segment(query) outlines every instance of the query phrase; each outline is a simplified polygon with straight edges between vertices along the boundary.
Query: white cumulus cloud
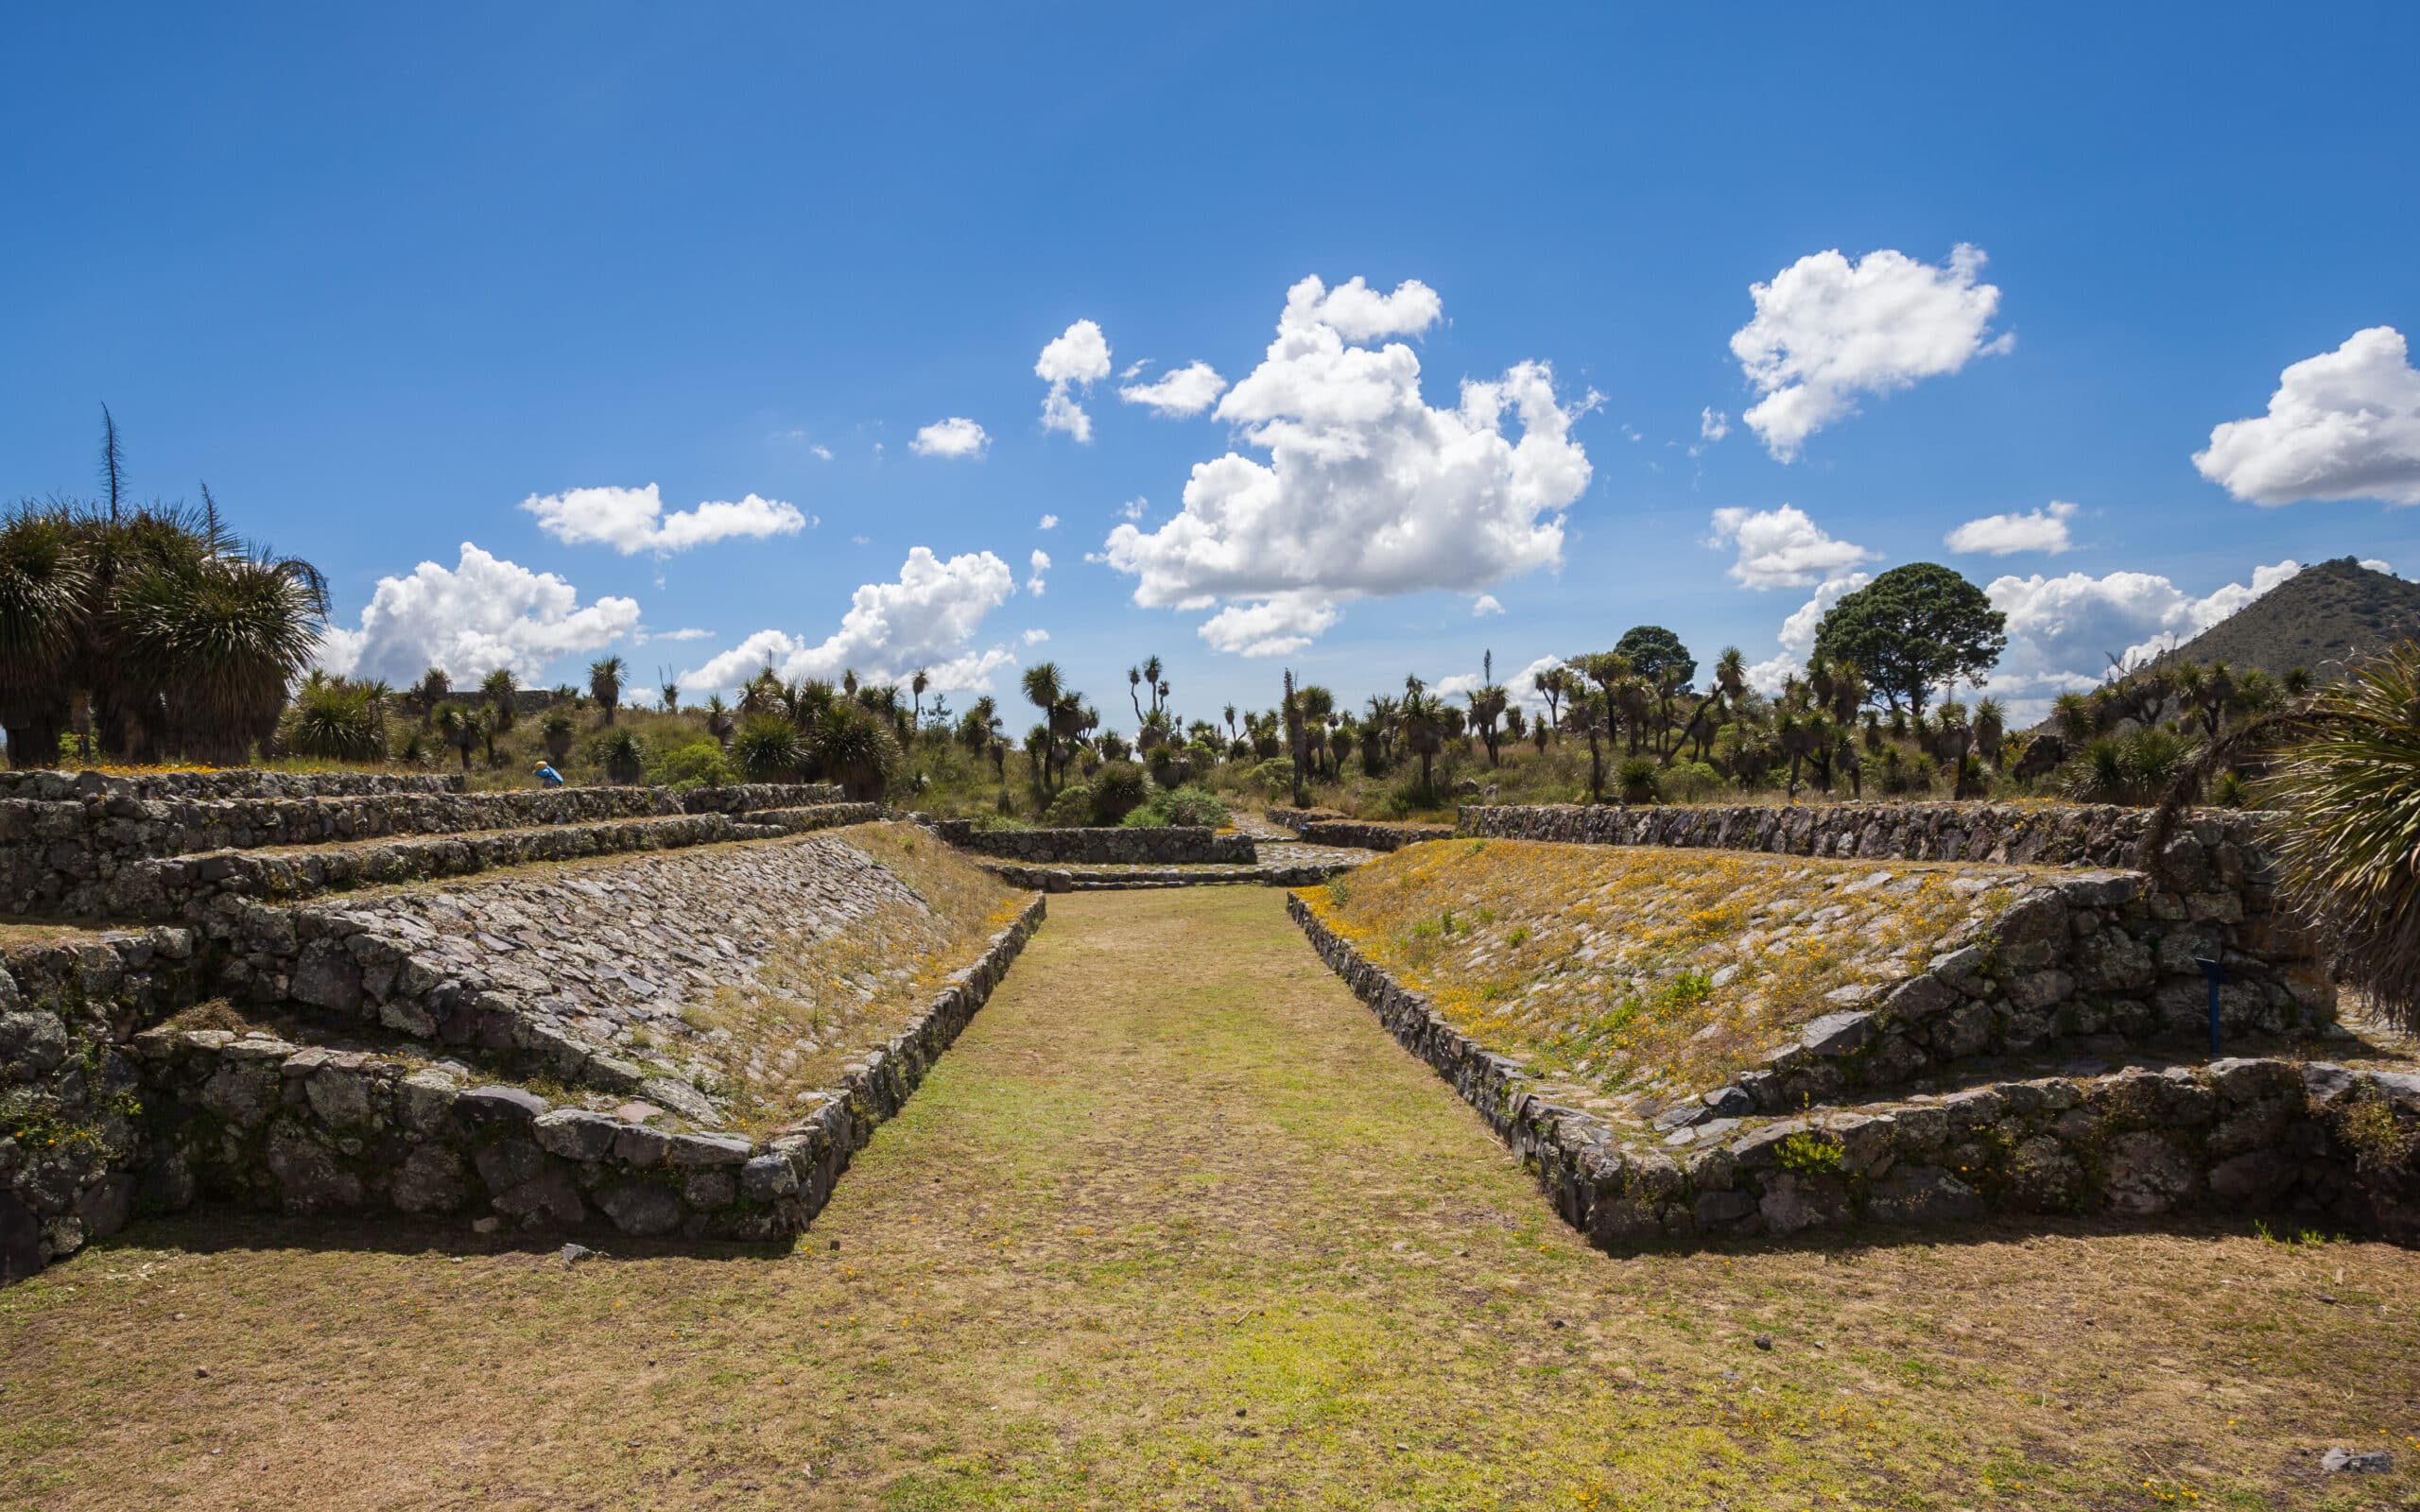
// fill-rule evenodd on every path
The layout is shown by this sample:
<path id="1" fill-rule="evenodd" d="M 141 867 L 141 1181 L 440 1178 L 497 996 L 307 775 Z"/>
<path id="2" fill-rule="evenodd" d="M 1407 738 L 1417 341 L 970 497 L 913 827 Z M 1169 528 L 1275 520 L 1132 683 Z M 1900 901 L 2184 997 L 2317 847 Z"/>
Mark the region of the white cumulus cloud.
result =
<path id="1" fill-rule="evenodd" d="M 1127 403 L 1146 405 L 1165 417 L 1184 418 L 1198 415 L 1209 408 L 1226 387 L 1225 380 L 1208 363 L 1197 360 L 1184 369 L 1171 369 L 1149 384 L 1130 384 L 1119 388 L 1119 397 Z"/>
<path id="2" fill-rule="evenodd" d="M 1040 520 L 1038 528 L 1044 531 L 1055 529 L 1060 523 L 1059 517 L 1053 513 L 1045 513 Z"/>
<path id="3" fill-rule="evenodd" d="M 1046 586 L 1044 575 L 1052 567 L 1051 559 L 1046 552 L 1036 548 L 1029 555 L 1029 576 L 1025 586 L 1029 593 L 1038 597 L 1044 594 Z"/>
<path id="4" fill-rule="evenodd" d="M 1380 295 L 1357 279 L 1331 291 L 1315 276 L 1294 284 L 1263 362 L 1224 395 L 1215 409 L 1265 461 L 1234 451 L 1193 467 L 1180 511 L 1152 532 L 1121 524 L 1108 536 L 1102 559 L 1137 579 L 1132 598 L 1141 605 L 1198 610 L 1227 603 L 1201 630 L 1213 646 L 1264 655 L 1294 650 L 1335 622 L 1338 606 L 1357 598 L 1436 590 L 1475 593 L 1514 575 L 1561 562 L 1564 509 L 1586 489 L 1592 470 L 1582 447 L 1568 434 L 1577 412 L 1558 404 L 1548 365 L 1523 361 L 1495 379 L 1464 382 L 1454 408 L 1432 408 L 1421 395 L 1419 358 L 1407 344 L 1360 345 L 1380 335 L 1420 332 L 1443 315 L 1436 293 L 1413 281 Z"/>
<path id="5" fill-rule="evenodd" d="M 894 581 L 860 585 L 838 628 L 818 644 L 772 627 L 757 631 L 728 651 L 679 676 L 682 685 L 700 691 L 734 689 L 767 664 L 786 679 L 837 679 L 849 668 L 874 681 L 895 680 L 925 669 L 938 692 L 988 691 L 992 675 L 1015 660 L 1006 648 L 973 649 L 973 643 L 986 616 L 1014 593 L 1015 580 L 1009 564 L 988 551 L 940 559 L 925 546 L 912 548 Z"/>
<path id="6" fill-rule="evenodd" d="M 2420 374 L 2410 363 L 2405 336 L 2393 327 L 2378 326 L 2358 332 L 2336 350 L 2286 367 L 2265 415 L 2221 423 L 2212 430 L 2209 447 L 2192 458 L 2202 473 L 2240 500 L 2278 507 L 2298 500 L 2377 499 L 2394 505 L 2420 505 Z"/>
<path id="7" fill-rule="evenodd" d="M 1076 321 L 1044 347 L 1032 370 L 1049 386 L 1043 406 L 1043 428 L 1066 432 L 1081 444 L 1091 442 L 1091 420 L 1073 393 L 1109 376 L 1111 369 L 1111 352 L 1100 325 L 1089 318 Z"/>
<path id="8" fill-rule="evenodd" d="M 1996 694 L 2025 701 L 2024 714 L 2033 718 L 2057 693 L 2090 690 L 2109 675 L 2112 656 L 2125 665 L 2175 645 L 2234 613 L 2300 571 L 2300 563 L 2290 559 L 2255 569 L 2248 583 L 2229 582 L 2204 595 L 2189 594 L 2164 575 L 2122 571 L 2096 576 L 2081 573 L 2002 576 L 1986 586 L 1986 595 L 2006 615 L 2009 644 L 1987 684 Z"/>
<path id="9" fill-rule="evenodd" d="M 1795 506 L 1786 505 L 1772 510 L 1754 510 L 1734 507 L 1713 511 L 1708 547 L 1736 550 L 1737 556 L 1727 574 L 1736 581 L 1751 589 L 1811 586 L 1878 557 L 1879 553 L 1833 538 Z"/>
<path id="10" fill-rule="evenodd" d="M 1767 284 L 1751 284 L 1755 316 L 1732 336 L 1730 346 L 1749 381 L 1764 397 L 1741 417 L 1778 460 L 1792 460 L 1814 431 L 1854 413 L 1857 395 L 1903 389 L 1925 378 L 1957 372 L 1973 357 L 2007 352 L 2014 337 L 1990 331 L 2001 291 L 1976 279 L 1986 259 L 1980 249 L 1962 243 L 1939 267 L 1892 249 L 1877 250 L 1853 262 L 1835 249 L 1804 256 Z"/>
<path id="11" fill-rule="evenodd" d="M 1051 637 L 1046 629 L 1037 628 L 1028 628 L 1022 633 L 1023 643 L 1029 646 L 1047 643 Z"/>
<path id="12" fill-rule="evenodd" d="M 1280 594 L 1250 605 L 1228 605 L 1199 627 L 1197 633 L 1216 650 L 1250 657 L 1287 655 L 1302 649 L 1340 618 L 1340 610 L 1313 595 Z"/>
<path id="13" fill-rule="evenodd" d="M 1807 602 L 1787 618 L 1776 637 L 1783 647 L 1803 657 L 1811 652 L 1823 617 L 1844 596 L 1867 586 L 1873 578 L 1865 572 L 1855 572 L 1827 579 L 1819 584 Z"/>
<path id="14" fill-rule="evenodd" d="M 787 502 L 765 499 L 752 492 L 738 501 L 709 501 L 666 515 L 657 484 L 636 489 L 611 487 L 571 489 L 560 493 L 527 497 L 518 507 L 535 516 L 542 531 L 566 544 L 608 544 L 626 556 L 643 552 L 672 553 L 731 538 L 766 538 L 797 533 L 812 523 L 804 513 Z"/>
<path id="15" fill-rule="evenodd" d="M 2021 513 L 2011 512 L 1985 516 L 1961 524 L 1945 536 L 1945 544 L 1954 552 L 2002 556 L 2023 552 L 2064 553 L 2072 547 L 2068 523 L 2079 511 L 2078 505 L 2054 500 L 2045 507 Z"/>
<path id="16" fill-rule="evenodd" d="M 635 599 L 607 595 L 582 607 L 573 585 L 551 574 L 536 573 L 463 541 L 455 568 L 424 560 L 409 576 L 382 577 L 354 629 L 331 627 L 322 635 L 318 663 L 334 674 L 402 684 L 416 680 L 426 667 L 440 666 L 458 681 L 476 678 L 503 666 L 528 682 L 562 656 L 595 651 L 636 630 L 641 613 Z"/>
<path id="17" fill-rule="evenodd" d="M 910 450 L 920 455 L 954 459 L 980 458 L 988 449 L 990 436 L 979 423 L 962 417 L 950 417 L 919 429 L 910 443 Z"/>
<path id="18" fill-rule="evenodd" d="M 1503 606 L 1493 594 L 1481 593 L 1473 600 L 1472 612 L 1474 617 L 1495 615 L 1501 615 L 1506 612 Z"/>

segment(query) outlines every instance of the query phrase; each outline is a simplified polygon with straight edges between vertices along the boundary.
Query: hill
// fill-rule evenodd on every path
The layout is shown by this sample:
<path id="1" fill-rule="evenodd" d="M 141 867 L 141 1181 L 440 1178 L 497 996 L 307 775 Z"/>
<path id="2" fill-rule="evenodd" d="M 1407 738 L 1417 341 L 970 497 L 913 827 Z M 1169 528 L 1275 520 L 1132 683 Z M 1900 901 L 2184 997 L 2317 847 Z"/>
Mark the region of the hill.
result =
<path id="1" fill-rule="evenodd" d="M 2235 670 L 2258 667 L 2277 676 L 2301 666 L 2322 681 L 2340 677 L 2348 653 L 2373 652 L 2390 641 L 2420 635 L 2420 585 L 2365 567 L 2349 557 L 2313 564 L 2177 648 L 2172 656 L 2206 664 L 2222 662 Z"/>

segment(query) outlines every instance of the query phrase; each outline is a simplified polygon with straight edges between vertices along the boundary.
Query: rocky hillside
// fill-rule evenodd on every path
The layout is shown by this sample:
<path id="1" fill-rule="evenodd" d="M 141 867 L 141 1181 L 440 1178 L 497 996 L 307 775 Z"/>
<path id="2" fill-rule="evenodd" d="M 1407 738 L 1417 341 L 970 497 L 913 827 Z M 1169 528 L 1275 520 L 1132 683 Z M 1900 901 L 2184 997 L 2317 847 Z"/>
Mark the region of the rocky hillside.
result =
<path id="1" fill-rule="evenodd" d="M 2348 654 L 2375 651 L 2387 642 L 2420 635 L 2420 585 L 2366 567 L 2351 557 L 2315 563 L 2178 648 L 2175 656 L 2205 664 L 2222 662 L 2234 669 L 2258 667 L 2277 676 L 2301 666 L 2324 681 L 2338 675 Z"/>

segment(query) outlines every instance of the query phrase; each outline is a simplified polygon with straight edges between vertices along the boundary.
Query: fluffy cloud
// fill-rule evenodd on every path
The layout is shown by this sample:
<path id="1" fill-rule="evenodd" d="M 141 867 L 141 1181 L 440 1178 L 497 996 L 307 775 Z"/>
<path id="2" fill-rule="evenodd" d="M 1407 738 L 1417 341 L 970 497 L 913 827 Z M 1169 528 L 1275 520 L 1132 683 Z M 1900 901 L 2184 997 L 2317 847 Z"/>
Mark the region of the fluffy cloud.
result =
<path id="1" fill-rule="evenodd" d="M 1962 524 L 1945 536 L 1945 544 L 1954 552 L 1998 556 L 2035 551 L 2055 555 L 2067 551 L 2072 545 L 2067 522 L 2080 511 L 2077 505 L 2054 500 L 2045 508 L 2020 513 L 2010 512 L 1983 517 Z"/>
<path id="2" fill-rule="evenodd" d="M 865 584 L 856 590 L 838 629 L 818 644 L 770 627 L 749 636 L 734 648 L 680 676 L 682 685 L 700 691 L 734 689 L 767 664 L 786 679 L 812 678 L 837 679 L 850 668 L 873 680 L 898 679 L 923 668 L 938 692 L 988 691 L 992 674 L 1015 661 L 1004 647 L 977 651 L 970 647 L 986 616 L 1013 594 L 1016 582 L 1008 564 L 988 551 L 938 559 L 927 547 L 911 549 L 895 581 Z"/>
<path id="3" fill-rule="evenodd" d="M 506 666 L 525 680 L 536 680 L 561 656 L 597 650 L 636 629 L 641 612 L 635 599 L 605 596 L 582 608 L 574 586 L 554 575 L 533 572 L 464 542 L 454 569 L 424 560 L 406 577 L 382 577 L 355 629 L 332 627 L 323 633 L 318 662 L 332 673 L 401 684 L 416 680 L 427 666 L 439 666 L 459 681 Z"/>
<path id="4" fill-rule="evenodd" d="M 1073 389 L 1088 389 L 1093 383 L 1108 377 L 1111 371 L 1110 350 L 1100 326 L 1091 319 L 1076 321 L 1044 347 L 1032 370 L 1049 386 L 1043 406 L 1043 428 L 1066 432 L 1079 442 L 1088 444 L 1092 438 L 1090 418 L 1074 396 Z"/>
<path id="5" fill-rule="evenodd" d="M 1182 418 L 1195 416 L 1209 408 L 1226 387 L 1225 379 L 1205 362 L 1197 360 L 1184 368 L 1169 370 L 1150 384 L 1129 384 L 1118 390 L 1122 401 L 1148 406 L 1164 417 Z"/>
<path id="6" fill-rule="evenodd" d="M 1708 443 L 1720 442 L 1730 433 L 1729 418 L 1726 412 L 1716 411 L 1709 407 L 1705 407 L 1702 409 L 1701 425 L 1701 439 Z"/>
<path id="7" fill-rule="evenodd" d="M 1040 530 L 1046 531 L 1055 529 L 1060 523 L 1059 517 L 1053 513 L 1046 513 L 1041 517 L 1038 526 Z"/>
<path id="8" fill-rule="evenodd" d="M 1535 678 L 1564 665 L 1564 659 L 1550 655 L 1538 658 L 1506 679 L 1504 684 L 1514 701 L 1537 713 L 1544 713 L 1547 702 L 1534 688 Z"/>
<path id="9" fill-rule="evenodd" d="M 1997 287 L 1976 281 L 1986 259 L 1982 249 L 1961 243 L 1942 267 L 1921 263 L 1893 249 L 1876 250 L 1853 263 L 1836 249 L 1805 256 L 1767 284 L 1751 284 L 1755 317 L 1731 337 L 1731 349 L 1751 384 L 1765 397 L 1741 417 L 1779 460 L 1792 460 L 1812 433 L 1855 412 L 1856 395 L 1902 389 L 1924 378 L 1956 372 L 1974 357 L 2009 351 L 2014 337 L 1988 330 L 2000 298 Z"/>
<path id="10" fill-rule="evenodd" d="M 1356 344 L 1425 329 L 1443 314 L 1436 294 L 1414 281 L 1380 295 L 1357 279 L 1331 291 L 1315 276 L 1294 285 L 1262 364 L 1227 392 L 1215 409 L 1266 462 L 1233 452 L 1193 467 L 1180 512 L 1151 533 L 1122 524 L 1108 536 L 1102 560 L 1136 577 L 1135 603 L 1197 610 L 1229 602 L 1201 631 L 1215 647 L 1266 655 L 1296 649 L 1337 620 L 1337 606 L 1357 598 L 1440 589 L 1473 593 L 1511 576 L 1561 562 L 1564 509 L 1584 490 L 1592 472 L 1583 449 L 1568 435 L 1576 412 L 1557 404 L 1548 366 L 1524 361 L 1493 381 L 1464 381 L 1456 408 L 1430 408 L 1421 394 L 1419 358 L 1407 344 Z"/>
<path id="11" fill-rule="evenodd" d="M 1754 589 L 1811 586 L 1878 557 L 1878 553 L 1831 537 L 1795 506 L 1785 505 L 1776 509 L 1753 511 L 1737 507 L 1714 510 L 1707 546 L 1716 549 L 1736 549 L 1737 556 L 1727 574 L 1743 586 Z"/>
<path id="12" fill-rule="evenodd" d="M 1340 610 L 1314 595 L 1280 594 L 1252 605 L 1229 605 L 1200 626 L 1197 633 L 1216 650 L 1250 657 L 1287 655 L 1302 649 L 1340 618 Z"/>
<path id="13" fill-rule="evenodd" d="M 2265 416 L 2221 423 L 2211 432 L 2210 446 L 2192 458 L 2202 473 L 2238 498 L 2264 506 L 2279 506 L 2304 499 L 2374 498 L 2396 505 L 2420 504 L 2420 373 L 2411 366 L 2405 337 L 2392 326 L 2360 330 L 2337 350 L 2286 367 Z"/>
<path id="14" fill-rule="evenodd" d="M 2062 692 L 2089 690 L 2106 678 L 2112 655 L 2126 665 L 2181 643 L 2237 611 L 2300 571 L 2300 563 L 2290 559 L 2255 569 L 2248 583 L 2228 583 L 2201 597 L 2187 593 L 2163 575 L 2121 571 L 2097 577 L 2083 574 L 1998 577 L 1985 588 L 1988 596 L 2006 615 L 2009 645 L 1988 684 L 1996 693 L 2026 701 L 2025 713 L 2035 718 L 2047 699 Z"/>
<path id="15" fill-rule="evenodd" d="M 1787 618 L 1776 637 L 1784 647 L 1803 657 L 1812 651 L 1822 619 L 1841 598 L 1868 585 L 1873 578 L 1861 571 L 1824 579 L 1807 602 Z"/>
<path id="16" fill-rule="evenodd" d="M 1501 615 L 1506 612 L 1502 605 L 1493 594 L 1481 593 L 1474 599 L 1472 607 L 1473 617 L 1479 617 L 1493 615 Z"/>
<path id="17" fill-rule="evenodd" d="M 1025 644 L 1030 646 L 1049 642 L 1050 636 L 1046 629 L 1037 628 L 1028 628 L 1022 633 L 1022 640 Z"/>
<path id="18" fill-rule="evenodd" d="M 990 436 L 979 423 L 962 417 L 950 417 L 919 429 L 910 443 L 910 450 L 920 455 L 954 459 L 980 458 L 988 449 Z"/>
<path id="19" fill-rule="evenodd" d="M 1038 597 L 1044 594 L 1046 586 L 1044 575 L 1052 567 L 1051 559 L 1047 554 L 1039 549 L 1030 552 L 1029 562 L 1029 576 L 1025 586 L 1029 593 Z"/>
<path id="20" fill-rule="evenodd" d="M 827 446 L 818 443 L 809 447 L 810 453 L 820 460 L 828 462 L 834 459 L 835 453 Z"/>
<path id="21" fill-rule="evenodd" d="M 671 553 L 730 538 L 766 538 L 797 533 L 812 523 L 796 506 L 750 493 L 740 501 L 709 501 L 666 516 L 657 484 L 639 489 L 613 487 L 572 489 L 559 494 L 527 496 L 518 507 L 535 516 L 542 530 L 565 544 L 608 543 L 626 556 L 642 552 Z"/>

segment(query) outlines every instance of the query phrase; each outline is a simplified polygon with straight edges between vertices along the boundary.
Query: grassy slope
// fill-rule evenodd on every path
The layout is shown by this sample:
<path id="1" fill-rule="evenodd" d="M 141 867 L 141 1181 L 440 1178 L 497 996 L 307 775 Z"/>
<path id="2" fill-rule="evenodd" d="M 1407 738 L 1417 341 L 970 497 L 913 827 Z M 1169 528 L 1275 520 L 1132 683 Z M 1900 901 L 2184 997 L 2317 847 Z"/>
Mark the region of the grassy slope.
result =
<path id="1" fill-rule="evenodd" d="M 1270 892 L 1068 896 L 1002 989 L 896 1124 L 885 1127 L 796 1254 L 610 1246 L 629 1258 L 575 1266 L 445 1230 L 210 1216 L 157 1224 L 0 1296 L 0 1505 L 33 1507 L 2148 1507 L 2199 1499 L 2236 1508 L 2391 1506 L 2420 1491 L 2410 1402 L 2420 1397 L 2420 1256 L 2374 1245 L 2288 1247 L 2221 1229 L 1986 1228 L 1946 1244 L 1841 1241 L 1616 1261 L 1583 1247 L 1446 1089 L 1394 1047 L 1305 950 Z M 2315 1455 L 2331 1442 L 2398 1451 L 2394 1475 L 2320 1479 Z"/>
<path id="2" fill-rule="evenodd" d="M 1572 1077 L 1609 1092 L 1648 1091 L 1663 1083 L 1700 1090 L 1743 1069 L 1810 1019 L 1838 1007 L 1823 995 L 1844 985 L 1886 983 L 1917 971 L 1956 926 L 2000 913 L 2024 868 L 1818 860 L 1734 851 L 1614 848 L 1511 841 L 1444 840 L 1401 849 L 1305 895 L 1322 919 L 1409 986 L 1425 991 L 1461 1030 L 1549 1075 Z"/>

